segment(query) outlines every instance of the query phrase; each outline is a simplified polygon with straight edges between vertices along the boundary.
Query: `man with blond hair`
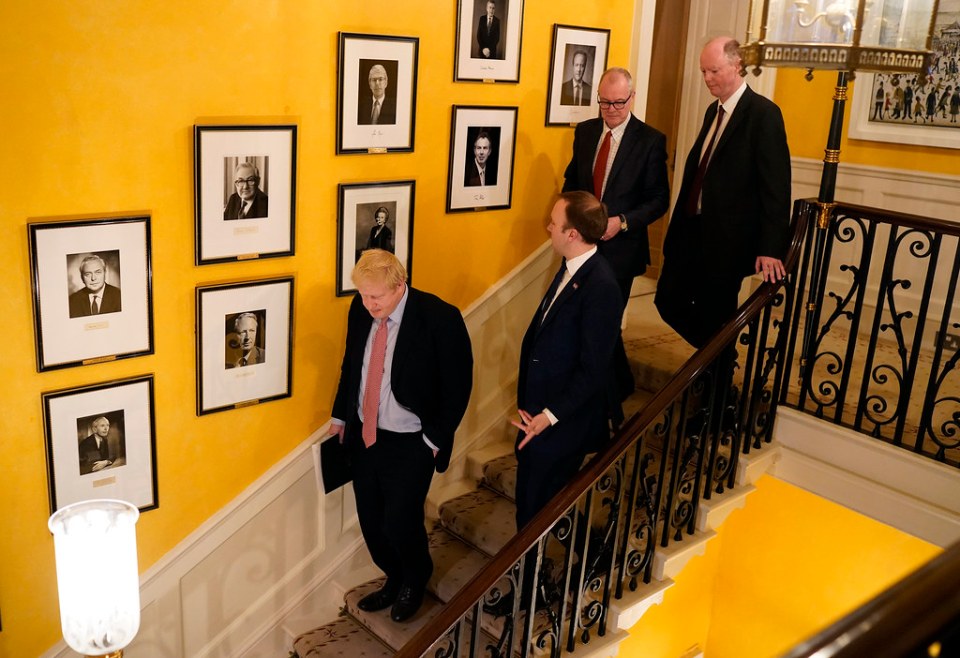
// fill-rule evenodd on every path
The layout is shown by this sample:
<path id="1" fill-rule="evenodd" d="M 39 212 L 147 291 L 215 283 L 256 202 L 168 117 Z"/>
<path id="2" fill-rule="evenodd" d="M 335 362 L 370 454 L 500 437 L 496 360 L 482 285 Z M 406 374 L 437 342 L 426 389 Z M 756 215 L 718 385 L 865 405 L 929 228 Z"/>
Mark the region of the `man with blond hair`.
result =
<path id="1" fill-rule="evenodd" d="M 353 464 L 353 483 L 360 526 L 373 561 L 388 577 L 382 587 L 358 601 L 359 609 L 370 612 L 391 608 L 391 618 L 398 623 L 411 618 L 419 609 L 433 568 L 424 521 L 424 506 L 433 472 L 444 472 L 450 463 L 454 434 L 464 414 L 471 393 L 473 360 L 469 335 L 459 310 L 436 296 L 410 287 L 402 263 L 389 251 L 375 249 L 364 251 L 352 271 L 352 279 L 358 290 L 348 313 L 346 343 L 338 388 L 332 411 L 332 430 L 340 435 Z"/>

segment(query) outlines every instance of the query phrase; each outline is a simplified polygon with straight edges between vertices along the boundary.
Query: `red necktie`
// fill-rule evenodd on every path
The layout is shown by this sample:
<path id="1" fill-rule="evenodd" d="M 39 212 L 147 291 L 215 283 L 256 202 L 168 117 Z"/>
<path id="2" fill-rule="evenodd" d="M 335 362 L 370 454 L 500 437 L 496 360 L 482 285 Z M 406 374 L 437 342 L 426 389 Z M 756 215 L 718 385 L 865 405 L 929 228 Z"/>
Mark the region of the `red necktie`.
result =
<path id="1" fill-rule="evenodd" d="M 383 318 L 374 337 L 367 372 L 363 401 L 363 417 L 362 436 L 365 446 L 368 448 L 376 442 L 377 419 L 380 399 L 380 390 L 383 377 L 387 342 L 387 319 Z"/>
<path id="2" fill-rule="evenodd" d="M 607 131 L 603 141 L 598 152 L 593 172 L 594 194 L 598 200 L 602 198 L 603 184 L 606 172 L 606 167 L 610 149 L 611 135 L 611 131 Z"/>
<path id="3" fill-rule="evenodd" d="M 717 135 L 719 133 L 725 113 L 723 107 L 719 105 L 718 109 L 716 126 L 704 152 L 701 158 L 696 175 L 687 200 L 687 205 L 686 209 L 688 216 L 692 217 L 697 214 L 703 181 Z"/>

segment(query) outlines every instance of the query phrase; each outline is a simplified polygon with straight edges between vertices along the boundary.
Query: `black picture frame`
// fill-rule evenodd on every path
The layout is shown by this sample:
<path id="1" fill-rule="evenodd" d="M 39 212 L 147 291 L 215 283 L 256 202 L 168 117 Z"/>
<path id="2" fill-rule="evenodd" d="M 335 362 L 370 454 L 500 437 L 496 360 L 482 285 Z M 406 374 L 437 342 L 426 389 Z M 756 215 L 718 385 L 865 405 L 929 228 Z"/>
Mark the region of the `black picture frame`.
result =
<path id="1" fill-rule="evenodd" d="M 493 12 L 492 21 L 488 22 L 488 5 L 491 0 L 458 0 L 457 13 L 456 53 L 454 60 L 454 80 L 493 83 L 518 83 L 520 78 L 520 65 L 524 0 L 493 0 Z"/>
<path id="2" fill-rule="evenodd" d="M 345 296 L 355 293 L 356 289 L 350 278 L 352 270 L 363 250 L 373 247 L 385 249 L 394 253 L 406 268 L 409 283 L 412 279 L 413 230 L 415 199 L 415 180 L 399 180 L 339 185 L 337 260 L 337 296 Z M 382 229 L 378 231 L 376 217 L 385 215 L 385 221 Z"/>
<path id="3" fill-rule="evenodd" d="M 297 125 L 194 125 L 195 205 L 195 264 L 199 265 L 295 255 L 296 174 L 297 170 Z M 253 186 L 252 197 L 244 200 L 242 217 L 240 211 L 241 195 L 248 195 Z M 245 181 L 241 186 L 235 183 L 239 180 Z"/>
<path id="4" fill-rule="evenodd" d="M 447 213 L 511 208 L 518 111 L 517 106 L 462 106 L 454 105 L 452 111 L 450 151 L 448 169 L 447 202 Z M 483 174 L 479 173 L 479 163 L 485 139 L 487 152 Z"/>
<path id="5" fill-rule="evenodd" d="M 339 38 L 336 154 L 362 154 L 396 152 L 410 152 L 414 151 L 419 38 L 413 37 L 349 33 L 341 32 Z M 381 99 L 375 104 L 375 89 L 382 92 Z"/>
<path id="6" fill-rule="evenodd" d="M 292 385 L 294 279 L 291 275 L 273 278 L 197 286 L 196 293 L 197 416 L 203 415 L 290 397 Z"/>
<path id="7" fill-rule="evenodd" d="M 152 298 L 151 234 L 149 216 L 117 216 L 113 217 L 30 222 L 28 228 L 36 349 L 36 360 L 38 372 L 148 355 L 154 352 Z"/>
<path id="8" fill-rule="evenodd" d="M 71 503 L 98 498 L 113 498 L 128 501 L 142 512 L 159 507 L 157 472 L 153 374 L 42 393 L 50 514 Z"/>
<path id="9" fill-rule="evenodd" d="M 545 121 L 546 126 L 573 126 L 582 121 L 598 116 L 599 106 L 597 98 L 600 79 L 607 66 L 610 33 L 610 29 L 554 24 Z M 575 91 L 574 81 L 579 73 L 580 77 L 579 95 Z"/>

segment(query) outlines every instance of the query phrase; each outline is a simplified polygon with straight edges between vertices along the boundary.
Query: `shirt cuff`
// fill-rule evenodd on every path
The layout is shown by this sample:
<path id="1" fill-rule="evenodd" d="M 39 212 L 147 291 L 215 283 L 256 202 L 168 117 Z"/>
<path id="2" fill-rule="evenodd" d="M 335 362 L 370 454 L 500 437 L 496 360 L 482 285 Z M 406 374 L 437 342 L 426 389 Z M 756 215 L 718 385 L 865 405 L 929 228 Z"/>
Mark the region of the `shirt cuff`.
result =
<path id="1" fill-rule="evenodd" d="M 432 443 L 427 437 L 424 433 L 422 436 L 423 440 L 432 450 L 439 451 L 439 448 Z"/>
<path id="2" fill-rule="evenodd" d="M 555 425 L 559 422 L 556 416 L 548 409 L 544 407 L 543 412 L 546 416 L 550 422 L 551 426 Z"/>

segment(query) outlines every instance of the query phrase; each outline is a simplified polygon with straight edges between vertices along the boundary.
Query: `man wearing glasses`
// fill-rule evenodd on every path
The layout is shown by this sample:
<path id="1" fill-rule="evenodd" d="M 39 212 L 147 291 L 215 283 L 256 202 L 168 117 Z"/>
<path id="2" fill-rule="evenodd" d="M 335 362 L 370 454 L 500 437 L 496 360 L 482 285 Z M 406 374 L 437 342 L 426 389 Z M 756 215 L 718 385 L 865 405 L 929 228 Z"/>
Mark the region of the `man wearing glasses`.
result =
<path id="1" fill-rule="evenodd" d="M 224 210 L 224 220 L 233 220 L 255 218 L 266 218 L 268 214 L 268 196 L 259 189 L 260 179 L 259 171 L 255 165 L 247 162 L 242 162 L 236 166 L 234 173 L 234 186 L 236 191 L 230 196 Z"/>
<path id="2" fill-rule="evenodd" d="M 563 192 L 579 190 L 591 192 L 607 206 L 609 215 L 606 229 L 598 245 L 599 252 L 607 259 L 615 275 L 625 308 L 634 277 L 643 274 L 650 260 L 647 226 L 664 215 L 669 205 L 669 187 L 666 160 L 666 136 L 632 115 L 635 94 L 631 75 L 625 68 L 615 67 L 604 72 L 598 87 L 598 99 L 601 117 L 580 122 L 575 131 L 572 158 L 564 173 Z M 615 378 L 610 387 L 611 418 L 616 426 L 621 421 L 620 402 L 633 392 L 634 384 L 621 339 L 617 342 L 614 357 Z"/>

